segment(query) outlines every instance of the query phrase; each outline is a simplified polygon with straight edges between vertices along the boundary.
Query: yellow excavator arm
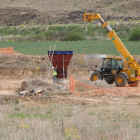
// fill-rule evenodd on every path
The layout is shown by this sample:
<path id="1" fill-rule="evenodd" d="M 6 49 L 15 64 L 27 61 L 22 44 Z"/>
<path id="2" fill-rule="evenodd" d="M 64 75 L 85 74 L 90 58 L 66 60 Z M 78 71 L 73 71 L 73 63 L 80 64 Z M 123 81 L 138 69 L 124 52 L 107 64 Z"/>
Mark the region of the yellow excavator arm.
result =
<path id="1" fill-rule="evenodd" d="M 129 77 L 128 81 L 133 81 L 131 82 L 137 81 L 139 80 L 140 72 L 140 67 L 138 63 L 137 63 L 133 57 L 126 48 L 119 38 L 116 34 L 115 32 L 108 23 L 104 21 L 102 17 L 101 18 L 100 14 L 96 13 L 98 14 L 92 13 L 84 13 L 84 20 L 87 21 L 93 21 L 97 19 L 99 20 L 102 25 L 102 29 L 103 28 L 106 30 L 107 34 L 113 42 L 115 45 L 117 50 L 123 58 L 123 61 L 127 63 L 129 67 L 128 66 L 126 71 L 125 71 Z M 135 77 L 133 76 L 131 75 L 135 75 Z"/>

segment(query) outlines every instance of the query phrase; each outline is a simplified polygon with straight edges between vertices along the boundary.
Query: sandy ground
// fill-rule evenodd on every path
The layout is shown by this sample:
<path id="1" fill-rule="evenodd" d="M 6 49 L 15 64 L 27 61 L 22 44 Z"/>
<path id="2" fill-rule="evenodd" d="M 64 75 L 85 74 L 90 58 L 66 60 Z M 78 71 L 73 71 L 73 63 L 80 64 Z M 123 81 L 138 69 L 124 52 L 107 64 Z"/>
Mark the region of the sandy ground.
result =
<path id="1" fill-rule="evenodd" d="M 9 95 L 15 95 L 17 91 L 17 90 L 21 88 L 21 84 L 23 80 L 24 79 L 0 79 L 0 94 L 6 95 L 4 94 Z"/>
<path id="2" fill-rule="evenodd" d="M 21 86 L 21 82 L 25 79 L 0 79 L 0 82 L 2 89 L 7 89 L 5 88 L 9 89 L 16 89 Z M 10 88 L 8 88 L 8 87 L 9 87 Z"/>
<path id="3" fill-rule="evenodd" d="M 0 91 L 0 97 L 7 102 L 9 102 L 10 99 L 15 100 L 18 98 L 21 103 L 28 106 L 36 106 L 40 105 L 43 106 L 47 106 L 52 104 L 69 105 L 87 105 L 92 106 L 98 104 L 115 104 L 116 102 L 119 103 L 126 105 L 139 105 L 140 103 L 140 86 L 136 87 L 130 87 L 128 86 L 120 88 L 116 87 L 98 87 L 94 90 L 89 94 L 77 93 L 79 94 L 74 94 L 70 93 L 67 89 L 67 92 L 63 91 L 56 91 L 49 93 L 46 94 L 48 95 L 43 95 L 23 96 L 19 96 L 18 93 L 19 90 L 23 81 L 23 79 L 1 79 L 0 82 L 0 84 L 2 88 Z M 130 94 L 129 96 L 127 95 Z"/>

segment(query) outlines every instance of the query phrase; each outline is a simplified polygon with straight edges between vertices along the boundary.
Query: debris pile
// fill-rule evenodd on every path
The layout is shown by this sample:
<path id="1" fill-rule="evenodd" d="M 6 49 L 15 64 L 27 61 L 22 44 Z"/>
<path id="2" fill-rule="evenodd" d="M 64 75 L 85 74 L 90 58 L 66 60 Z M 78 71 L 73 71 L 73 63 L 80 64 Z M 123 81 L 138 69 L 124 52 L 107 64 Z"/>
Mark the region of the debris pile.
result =
<path id="1" fill-rule="evenodd" d="M 65 90 L 63 89 L 67 89 L 63 86 L 58 84 L 55 84 L 49 83 L 45 80 L 37 79 L 33 79 L 31 80 L 27 80 L 22 82 L 21 91 L 20 90 L 19 95 L 36 95 L 38 94 L 49 93 L 47 92 L 51 93 L 55 93 Z"/>

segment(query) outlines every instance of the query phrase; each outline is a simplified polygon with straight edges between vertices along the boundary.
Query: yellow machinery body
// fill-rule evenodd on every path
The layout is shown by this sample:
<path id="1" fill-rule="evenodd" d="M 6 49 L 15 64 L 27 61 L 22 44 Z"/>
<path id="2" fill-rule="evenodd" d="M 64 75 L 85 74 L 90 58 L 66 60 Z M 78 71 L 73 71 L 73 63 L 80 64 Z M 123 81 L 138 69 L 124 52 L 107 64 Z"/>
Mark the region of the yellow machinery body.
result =
<path id="1" fill-rule="evenodd" d="M 121 73 L 125 73 L 123 74 L 127 75 L 127 82 L 130 83 L 136 82 L 140 80 L 140 66 L 135 60 L 133 57 L 128 51 L 124 45 L 116 34 L 114 30 L 112 30 L 112 29 L 108 23 L 104 21 L 100 15 L 101 14 L 89 13 L 84 13 L 84 20 L 87 21 L 93 21 L 97 19 L 99 20 L 102 25 L 102 29 L 103 27 L 107 32 L 107 34 L 115 45 L 117 50 L 120 54 L 122 58 L 123 64 L 126 66 L 119 72 Z"/>

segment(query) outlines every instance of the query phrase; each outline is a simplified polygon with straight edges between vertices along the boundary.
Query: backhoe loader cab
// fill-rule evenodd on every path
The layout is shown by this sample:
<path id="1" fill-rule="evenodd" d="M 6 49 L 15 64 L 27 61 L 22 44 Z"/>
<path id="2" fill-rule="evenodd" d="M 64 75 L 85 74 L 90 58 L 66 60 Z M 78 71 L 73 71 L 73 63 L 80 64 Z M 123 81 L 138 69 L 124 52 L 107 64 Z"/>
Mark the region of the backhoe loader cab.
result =
<path id="1" fill-rule="evenodd" d="M 110 57 L 112 58 L 103 58 L 102 60 L 102 64 L 100 70 L 95 70 L 91 76 L 91 81 L 103 80 L 103 79 L 109 84 L 113 84 L 115 82 L 115 78 L 117 74 L 118 75 L 122 69 L 123 68 L 122 59 L 120 58 L 116 58 Z"/>
<path id="2" fill-rule="evenodd" d="M 102 72 L 105 73 L 110 73 L 111 72 L 112 74 L 113 70 L 120 71 L 122 68 L 122 59 L 118 58 L 119 59 L 109 58 L 103 58 L 101 69 Z"/>

